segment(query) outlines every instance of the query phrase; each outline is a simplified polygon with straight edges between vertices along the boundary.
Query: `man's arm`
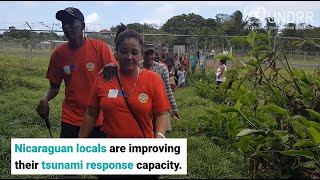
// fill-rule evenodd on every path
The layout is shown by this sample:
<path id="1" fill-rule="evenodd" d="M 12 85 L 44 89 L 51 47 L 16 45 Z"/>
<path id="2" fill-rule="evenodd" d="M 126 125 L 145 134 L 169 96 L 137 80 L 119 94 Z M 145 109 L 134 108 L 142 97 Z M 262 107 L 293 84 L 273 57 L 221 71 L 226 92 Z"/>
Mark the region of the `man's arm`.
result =
<path id="1" fill-rule="evenodd" d="M 55 98 L 58 94 L 60 90 L 60 85 L 52 82 L 50 82 L 50 87 L 47 93 L 42 99 L 43 100 L 45 100 L 49 102 L 51 100 Z"/>
<path id="2" fill-rule="evenodd" d="M 49 107 L 49 103 L 48 102 L 56 97 L 59 92 L 60 88 L 60 86 L 61 85 L 50 82 L 50 87 L 48 91 L 45 96 L 41 99 L 36 110 L 40 116 L 40 117 L 44 119 L 48 118 L 50 109 Z"/>
<path id="3" fill-rule="evenodd" d="M 162 71 L 162 75 L 161 75 L 163 83 L 164 83 L 166 91 L 168 98 L 169 101 L 173 112 L 176 117 L 177 115 L 177 118 L 180 118 L 179 115 L 177 106 L 172 90 L 170 86 L 169 79 L 169 73 L 167 69 L 163 66 L 161 67 Z"/>

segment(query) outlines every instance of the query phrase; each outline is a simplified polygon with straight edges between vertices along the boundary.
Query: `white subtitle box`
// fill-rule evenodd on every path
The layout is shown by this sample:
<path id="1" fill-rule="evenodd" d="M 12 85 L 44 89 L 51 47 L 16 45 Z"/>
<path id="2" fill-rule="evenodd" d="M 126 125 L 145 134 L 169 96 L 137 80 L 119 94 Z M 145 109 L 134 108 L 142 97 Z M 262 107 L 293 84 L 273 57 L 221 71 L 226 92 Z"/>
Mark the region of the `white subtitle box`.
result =
<path id="1" fill-rule="evenodd" d="M 130 138 L 99 138 L 95 139 L 91 138 L 56 138 L 52 139 L 42 138 L 11 138 L 11 174 L 14 175 L 57 175 L 61 174 L 66 175 L 104 175 L 132 175 L 136 174 L 145 175 L 187 175 L 187 139 L 165 138 L 167 139 L 137 138 L 132 139 Z"/>

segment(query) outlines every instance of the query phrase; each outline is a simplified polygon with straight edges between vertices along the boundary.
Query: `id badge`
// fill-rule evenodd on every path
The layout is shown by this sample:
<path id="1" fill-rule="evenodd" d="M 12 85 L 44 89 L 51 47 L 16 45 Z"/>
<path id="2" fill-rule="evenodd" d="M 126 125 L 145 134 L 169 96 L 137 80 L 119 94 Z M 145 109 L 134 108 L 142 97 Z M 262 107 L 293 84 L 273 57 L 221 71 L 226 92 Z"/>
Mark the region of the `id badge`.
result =
<path id="1" fill-rule="evenodd" d="M 116 98 L 118 94 L 118 90 L 116 89 L 110 89 L 109 91 L 108 98 Z"/>

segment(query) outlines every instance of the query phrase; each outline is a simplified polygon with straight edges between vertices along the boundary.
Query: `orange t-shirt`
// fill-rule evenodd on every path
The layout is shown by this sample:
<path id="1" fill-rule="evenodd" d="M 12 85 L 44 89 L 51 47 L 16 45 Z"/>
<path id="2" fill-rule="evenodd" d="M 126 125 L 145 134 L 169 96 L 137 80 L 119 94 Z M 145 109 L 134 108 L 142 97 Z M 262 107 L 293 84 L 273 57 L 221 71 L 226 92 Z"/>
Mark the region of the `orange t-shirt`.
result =
<path id="1" fill-rule="evenodd" d="M 118 64 L 106 43 L 100 40 L 86 38 L 85 43 L 79 48 L 75 49 L 71 49 L 67 43 L 60 46 L 54 51 L 51 57 L 46 77 L 52 82 L 56 84 L 61 84 L 63 79 L 65 83 L 65 97 L 62 106 L 62 121 L 75 126 L 81 126 L 87 106 L 90 90 L 99 72 L 105 64 L 111 63 Z M 97 122 L 97 126 L 102 125 L 102 115 L 101 113 L 99 119 Z"/>
<path id="2" fill-rule="evenodd" d="M 130 112 L 127 106 L 119 86 L 117 79 L 115 78 L 109 83 L 104 82 L 103 77 L 99 75 L 93 86 L 91 91 L 88 105 L 92 107 L 99 108 L 102 110 L 104 117 L 104 121 L 102 126 L 102 130 L 109 138 L 143 138 L 143 134 L 138 124 Z M 126 77 L 120 74 L 120 80 L 125 92 L 129 93 L 134 86 L 136 81 L 136 85 L 135 88 L 127 99 L 131 108 L 142 128 L 146 138 L 154 138 L 153 125 L 153 113 L 166 111 L 170 109 L 170 104 L 167 97 L 164 85 L 159 75 L 151 71 L 143 69 L 140 74 L 137 81 L 137 76 L 130 76 Z"/>

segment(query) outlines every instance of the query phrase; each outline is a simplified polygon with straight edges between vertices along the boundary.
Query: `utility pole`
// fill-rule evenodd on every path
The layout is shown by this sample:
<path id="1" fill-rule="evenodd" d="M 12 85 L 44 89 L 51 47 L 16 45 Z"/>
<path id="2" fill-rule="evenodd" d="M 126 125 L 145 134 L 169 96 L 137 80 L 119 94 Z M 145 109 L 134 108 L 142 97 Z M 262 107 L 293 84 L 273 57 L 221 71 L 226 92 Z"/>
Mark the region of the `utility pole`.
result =
<path id="1" fill-rule="evenodd" d="M 29 25 L 27 21 L 26 23 L 29 27 L 30 28 L 31 36 L 31 54 L 30 63 L 31 65 L 33 54 L 32 50 L 33 42 L 33 38 L 32 29 L 30 25 Z"/>
<path id="2" fill-rule="evenodd" d="M 145 22 L 144 21 L 143 28 L 143 42 L 145 42 L 145 34 L 144 30 L 145 26 Z"/>

